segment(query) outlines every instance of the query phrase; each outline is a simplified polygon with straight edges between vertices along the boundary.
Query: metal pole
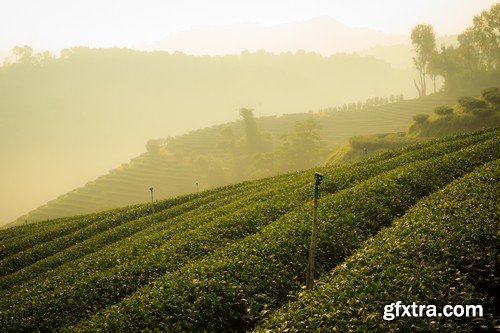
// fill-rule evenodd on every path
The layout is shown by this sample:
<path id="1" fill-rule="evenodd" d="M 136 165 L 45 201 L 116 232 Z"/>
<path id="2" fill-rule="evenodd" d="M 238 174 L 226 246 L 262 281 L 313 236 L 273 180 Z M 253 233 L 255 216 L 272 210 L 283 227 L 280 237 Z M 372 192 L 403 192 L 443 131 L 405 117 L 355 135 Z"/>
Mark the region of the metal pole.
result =
<path id="1" fill-rule="evenodd" d="M 199 183 L 197 182 L 196 181 L 197 193 L 199 193 Z"/>
<path id="2" fill-rule="evenodd" d="M 309 290 L 313 289 L 314 279 L 315 261 L 316 249 L 317 227 L 317 217 L 319 193 L 319 186 L 322 182 L 323 176 L 322 174 L 316 172 L 314 180 L 314 189 L 313 196 L 314 194 L 313 213 L 313 221 L 312 225 L 310 246 L 306 277 L 306 289 Z"/>
<path id="3" fill-rule="evenodd" d="M 153 188 L 154 187 L 150 187 L 149 189 L 151 193 L 151 210 L 152 218 L 151 216 L 152 222 L 154 222 L 154 213 L 155 215 L 154 205 Z"/>

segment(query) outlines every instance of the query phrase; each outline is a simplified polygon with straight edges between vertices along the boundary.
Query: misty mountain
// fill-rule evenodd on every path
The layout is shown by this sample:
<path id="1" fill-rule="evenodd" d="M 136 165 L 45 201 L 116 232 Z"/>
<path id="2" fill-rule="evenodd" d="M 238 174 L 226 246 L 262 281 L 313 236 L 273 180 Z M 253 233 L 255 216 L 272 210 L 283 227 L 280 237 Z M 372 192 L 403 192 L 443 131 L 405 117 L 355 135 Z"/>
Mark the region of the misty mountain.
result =
<path id="1" fill-rule="evenodd" d="M 386 45 L 405 44 L 409 43 L 409 36 L 385 33 L 366 28 L 352 28 L 344 25 L 329 17 L 319 17 L 308 20 L 267 27 L 251 24 L 224 25 L 218 26 L 199 26 L 186 31 L 171 35 L 156 43 L 145 48 L 152 50 L 181 51 L 186 53 L 199 55 L 204 54 L 214 55 L 239 53 L 244 50 L 255 51 L 262 49 L 267 51 L 276 53 L 301 50 L 312 51 L 325 55 L 329 55 L 340 52 L 348 53 L 369 48 L 376 45 Z"/>

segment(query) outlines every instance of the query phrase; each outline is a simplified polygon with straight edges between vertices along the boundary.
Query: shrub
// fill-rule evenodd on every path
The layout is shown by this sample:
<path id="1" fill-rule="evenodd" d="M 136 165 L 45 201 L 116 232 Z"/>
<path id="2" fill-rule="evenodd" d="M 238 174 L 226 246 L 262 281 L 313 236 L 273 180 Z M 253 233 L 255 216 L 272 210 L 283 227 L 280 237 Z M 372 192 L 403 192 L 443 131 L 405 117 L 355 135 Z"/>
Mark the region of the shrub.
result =
<path id="1" fill-rule="evenodd" d="M 423 123 L 427 121 L 429 117 L 429 115 L 425 114 L 418 114 L 414 116 L 413 115 L 413 120 L 417 123 Z"/>
<path id="2" fill-rule="evenodd" d="M 499 88 L 497 87 L 489 87 L 484 89 L 483 89 L 481 93 L 481 95 L 484 99 L 486 96 L 487 95 L 491 93 L 497 93 L 499 92 Z"/>
<path id="3" fill-rule="evenodd" d="M 458 103 L 465 112 L 469 112 L 474 109 L 487 107 L 487 105 L 485 101 L 472 97 L 464 96 L 457 99 Z"/>
<path id="4" fill-rule="evenodd" d="M 149 154 L 156 155 L 159 153 L 160 144 L 159 140 L 149 139 L 146 144 L 146 148 Z"/>
<path id="5" fill-rule="evenodd" d="M 448 106 L 439 106 L 434 109 L 435 114 L 440 115 L 449 115 L 453 114 L 453 108 Z"/>
<path id="6" fill-rule="evenodd" d="M 478 117 L 488 117 L 492 115 L 493 113 L 493 109 L 489 108 L 476 108 L 478 109 L 474 109 L 470 112 L 474 115 Z"/>
<path id="7" fill-rule="evenodd" d="M 499 105 L 500 103 L 500 93 L 496 92 L 492 92 L 487 94 L 484 96 L 484 99 L 488 102 L 493 105 Z"/>

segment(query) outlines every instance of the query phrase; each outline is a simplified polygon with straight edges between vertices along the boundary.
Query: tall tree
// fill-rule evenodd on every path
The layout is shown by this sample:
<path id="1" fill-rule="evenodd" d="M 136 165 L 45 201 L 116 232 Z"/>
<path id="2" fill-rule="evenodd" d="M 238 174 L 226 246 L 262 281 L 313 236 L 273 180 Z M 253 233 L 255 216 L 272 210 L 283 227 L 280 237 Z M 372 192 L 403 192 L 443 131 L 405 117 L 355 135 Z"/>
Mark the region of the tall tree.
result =
<path id="1" fill-rule="evenodd" d="M 33 50 L 30 46 L 27 45 L 23 46 L 15 46 L 12 51 L 13 54 L 16 59 L 17 63 L 29 63 L 33 62 L 34 58 L 34 52 Z"/>
<path id="2" fill-rule="evenodd" d="M 500 2 L 491 6 L 490 11 L 484 11 L 479 15 L 474 17 L 473 22 L 473 26 L 469 29 L 472 33 L 477 46 L 480 60 L 485 70 L 489 71 L 490 70 L 498 69 L 500 64 Z"/>
<path id="3" fill-rule="evenodd" d="M 411 38 L 416 54 L 416 55 L 413 59 L 414 64 L 419 73 L 419 78 L 418 82 L 414 81 L 416 87 L 420 96 L 426 96 L 426 76 L 428 72 L 428 67 L 431 57 L 436 51 L 435 33 L 432 26 L 430 25 L 419 24 L 412 29 Z"/>
<path id="4" fill-rule="evenodd" d="M 244 126 L 245 130 L 246 142 L 245 142 L 248 153 L 256 153 L 261 152 L 267 150 L 267 146 L 268 142 L 264 138 L 258 128 L 252 109 L 240 108 L 240 114 L 243 119 Z"/>
<path id="5" fill-rule="evenodd" d="M 321 136 L 320 132 L 321 126 L 312 119 L 310 119 L 300 122 L 296 122 L 293 130 L 284 137 L 285 143 L 281 147 L 277 149 L 277 154 L 281 159 L 281 171 L 295 171 L 313 167 L 323 161 L 326 145 Z"/>

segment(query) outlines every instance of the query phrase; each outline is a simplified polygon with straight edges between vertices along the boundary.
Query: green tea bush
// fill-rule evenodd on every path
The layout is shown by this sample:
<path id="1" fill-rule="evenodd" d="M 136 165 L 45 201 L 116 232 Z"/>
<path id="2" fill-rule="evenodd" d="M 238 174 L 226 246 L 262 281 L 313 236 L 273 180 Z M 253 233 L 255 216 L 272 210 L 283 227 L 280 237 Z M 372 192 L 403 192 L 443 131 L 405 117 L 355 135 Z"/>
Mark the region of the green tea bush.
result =
<path id="1" fill-rule="evenodd" d="M 205 255 L 240 238 L 256 232 L 263 226 L 271 222 L 295 205 L 303 201 L 303 193 L 307 193 L 303 184 L 294 188 L 285 187 L 263 193 L 253 199 L 246 197 L 242 198 L 246 202 L 251 204 L 239 210 L 234 207 L 225 207 L 232 212 L 230 216 L 226 215 L 221 215 L 205 221 L 199 219 L 195 222 L 200 226 L 182 233 L 178 232 L 156 248 L 151 248 L 148 252 L 133 260 L 124 262 L 112 269 L 88 274 L 73 283 L 61 284 L 57 287 L 58 298 L 53 298 L 52 293 L 37 293 L 36 301 L 31 301 L 28 308 L 35 313 L 31 320 L 40 321 L 36 314 L 42 314 L 44 319 L 50 319 L 50 325 L 58 326 L 70 323 L 78 318 L 78 313 L 85 317 L 89 310 L 93 312 L 114 302 L 131 293 L 141 286 L 166 273 L 173 271 L 184 264 L 187 260 Z M 293 195 L 297 200 L 289 200 L 285 195 Z M 50 314 L 43 310 L 47 307 L 51 309 Z M 13 302 L 19 294 L 12 294 Z"/>
<path id="2" fill-rule="evenodd" d="M 457 102 L 461 107 L 464 112 L 469 112 L 473 110 L 474 109 L 487 107 L 487 106 L 486 102 L 477 98 L 467 96 L 463 96 L 463 97 L 458 98 Z"/>
<path id="3" fill-rule="evenodd" d="M 427 121 L 429 117 L 429 115 L 427 114 L 418 114 L 414 116 L 413 115 L 413 120 L 417 123 L 423 123 Z"/>
<path id="4" fill-rule="evenodd" d="M 68 234 L 86 226 L 101 218 L 110 212 L 88 215 L 66 218 L 45 222 L 43 226 L 40 226 L 40 223 L 23 226 L 17 226 L 7 229 L 8 233 L 4 233 L 5 238 L 1 238 L 0 253 L 0 261 L 6 257 L 19 252 L 23 250 Z"/>
<path id="5" fill-rule="evenodd" d="M 496 301 L 498 282 L 499 241 L 498 236 L 500 213 L 497 206 L 500 199 L 498 189 L 500 185 L 500 160 L 496 160 L 479 168 L 414 206 L 405 216 L 395 222 L 393 227 L 386 228 L 365 244 L 364 248 L 353 255 L 329 274 L 321 279 L 317 289 L 309 293 L 303 293 L 299 299 L 274 312 L 256 328 L 257 332 L 338 332 L 361 331 L 384 332 L 461 332 L 494 331 L 496 323 L 495 316 L 498 312 Z M 484 310 L 484 318 L 416 318 L 402 317 L 387 321 L 383 320 L 384 307 L 399 300 L 404 304 L 433 304 L 441 307 L 447 304 L 481 304 Z"/>
<path id="6" fill-rule="evenodd" d="M 493 106 L 496 106 L 500 104 L 500 93 L 498 92 L 493 92 L 484 96 L 484 99 Z"/>
<path id="7" fill-rule="evenodd" d="M 172 229 L 175 219 L 182 218 L 183 214 L 187 212 L 191 215 L 200 213 L 195 209 L 203 207 L 203 209 L 224 208 L 223 200 L 215 200 L 213 193 L 218 193 L 218 196 L 226 196 L 226 200 L 253 192 L 262 185 L 262 181 L 248 182 L 226 187 L 222 189 L 205 191 L 199 194 L 180 197 L 161 201 L 155 204 L 157 208 L 154 225 L 150 223 L 151 217 L 149 216 L 123 223 L 118 227 L 98 233 L 86 240 L 39 261 L 7 276 L 0 277 L 0 285 L 2 289 L 9 288 L 13 285 L 25 282 L 48 270 L 52 270 L 61 265 L 66 264 L 80 257 L 96 252 L 102 247 L 118 241 L 117 245 L 108 250 L 113 252 L 113 256 L 107 256 L 99 253 L 96 258 L 92 256 L 83 258 L 91 263 L 87 265 L 78 264 L 80 270 L 76 270 L 69 267 L 70 271 L 65 267 L 66 274 L 73 276 L 78 273 L 85 274 L 80 268 L 85 267 L 89 270 L 95 270 L 92 259 L 99 262 L 102 269 L 108 265 L 115 265 L 114 261 L 108 258 L 119 260 L 121 251 L 125 251 L 126 255 L 122 260 L 128 260 L 131 254 L 127 243 L 132 235 L 139 237 L 143 235 L 155 235 L 148 238 L 148 242 L 144 241 L 144 245 L 152 246 L 152 238 L 161 241 L 163 228 Z M 137 254 L 140 246 L 136 246 L 133 252 Z M 143 205 L 149 213 L 149 205 Z M 59 274 L 56 270 L 52 275 Z M 97 216 L 103 217 L 101 212 Z M 276 177 L 277 182 L 281 177 Z M 167 229 L 167 233 L 172 232 Z M 118 211 L 114 210 L 108 213 Z"/>
<path id="8" fill-rule="evenodd" d="M 31 284 L 32 288 L 22 287 L 21 290 L 34 293 L 40 290 L 40 284 L 48 284 L 53 287 L 44 288 L 50 290 L 55 286 L 61 285 L 79 275 L 85 275 L 97 270 L 105 270 L 141 254 L 144 251 L 149 251 L 151 247 L 157 246 L 174 233 L 193 227 L 192 216 L 196 217 L 198 223 L 216 216 L 221 216 L 220 211 L 226 208 L 224 201 L 232 199 L 237 196 L 241 196 L 248 192 L 253 192 L 257 189 L 253 185 L 242 188 L 232 186 L 230 190 L 221 191 L 225 198 L 216 199 L 213 195 L 205 195 L 195 200 L 189 201 L 171 208 L 158 211 L 155 215 L 155 223 L 151 222 L 151 216 L 145 217 L 129 222 L 105 232 L 99 233 L 85 241 L 38 262 L 10 275 L 0 278 L 0 285 L 4 290 L 14 285 L 23 283 L 41 274 L 41 280 L 35 281 Z M 83 257 L 77 264 L 77 270 L 71 261 Z M 105 246 L 113 242 L 118 242 L 112 246 Z M 201 211 L 210 211 L 206 214 L 200 214 Z M 103 246 L 105 251 L 97 251 Z M 131 250 L 131 241 L 133 241 L 133 250 Z M 96 268 L 95 262 L 100 263 Z M 48 271 L 49 276 L 43 273 Z M 62 265 L 61 269 L 55 269 Z"/>
<path id="9" fill-rule="evenodd" d="M 489 108 L 476 108 L 478 109 L 474 109 L 470 112 L 475 116 L 480 117 L 490 117 L 493 113 L 493 109 Z"/>
<path id="10" fill-rule="evenodd" d="M 449 115 L 453 114 L 453 108 L 448 106 L 439 106 L 434 109 L 434 113 L 438 115 Z"/>
<path id="11" fill-rule="evenodd" d="M 370 151 L 381 149 L 392 149 L 401 147 L 405 145 L 408 145 L 419 142 L 419 138 L 414 138 L 406 137 L 404 133 L 391 133 L 389 134 L 382 134 L 363 136 L 356 136 L 349 139 L 349 143 L 352 148 L 360 150 L 366 149 Z"/>

